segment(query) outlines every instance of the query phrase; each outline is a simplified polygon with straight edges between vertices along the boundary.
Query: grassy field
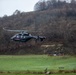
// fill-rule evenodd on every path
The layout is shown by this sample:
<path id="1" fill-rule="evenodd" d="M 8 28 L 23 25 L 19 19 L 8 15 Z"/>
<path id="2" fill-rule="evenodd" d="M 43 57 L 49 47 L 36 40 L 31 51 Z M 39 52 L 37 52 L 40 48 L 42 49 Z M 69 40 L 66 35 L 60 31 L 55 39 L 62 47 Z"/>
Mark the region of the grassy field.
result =
<path id="1" fill-rule="evenodd" d="M 1 75 L 46 75 L 44 74 L 0 74 Z M 76 73 L 69 73 L 67 74 L 48 74 L 51 75 L 76 75 Z"/>
<path id="2" fill-rule="evenodd" d="M 54 57 L 54 56 L 40 55 L 32 55 L 18 56 L 9 56 L 3 55 L 5 56 L 0 56 L 0 72 L 22 72 L 20 71 L 25 72 L 23 71 L 30 72 L 45 72 L 43 71 L 47 68 L 48 71 L 53 71 L 66 70 L 70 71 L 71 70 L 76 70 L 76 57 L 70 56 L 58 56 Z M 5 75 L 9 75 L 11 74 L 7 74 Z M 24 75 L 26 74 L 21 74 Z M 75 74 L 70 74 L 73 75 Z M 2 75 L 4 74 L 2 74 L 0 73 Z M 16 73 L 15 75 L 17 75 Z M 63 73 L 62 75 L 64 75 Z M 67 73 L 66 75 L 68 75 Z"/>

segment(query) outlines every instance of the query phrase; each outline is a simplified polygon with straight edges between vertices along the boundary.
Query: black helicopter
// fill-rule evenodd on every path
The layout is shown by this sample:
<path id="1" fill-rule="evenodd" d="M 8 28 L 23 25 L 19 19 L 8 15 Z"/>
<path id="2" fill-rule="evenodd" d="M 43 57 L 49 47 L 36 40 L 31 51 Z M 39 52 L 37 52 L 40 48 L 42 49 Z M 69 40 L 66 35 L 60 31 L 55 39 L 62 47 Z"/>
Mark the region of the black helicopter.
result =
<path id="1" fill-rule="evenodd" d="M 42 41 L 47 37 L 43 36 L 34 36 L 30 34 L 25 30 L 11 30 L 3 28 L 5 30 L 13 32 L 20 32 L 16 34 L 12 37 L 11 36 L 11 40 L 16 41 L 22 42 L 26 42 L 32 39 L 35 39 L 35 41 L 39 40 L 37 41 Z"/>

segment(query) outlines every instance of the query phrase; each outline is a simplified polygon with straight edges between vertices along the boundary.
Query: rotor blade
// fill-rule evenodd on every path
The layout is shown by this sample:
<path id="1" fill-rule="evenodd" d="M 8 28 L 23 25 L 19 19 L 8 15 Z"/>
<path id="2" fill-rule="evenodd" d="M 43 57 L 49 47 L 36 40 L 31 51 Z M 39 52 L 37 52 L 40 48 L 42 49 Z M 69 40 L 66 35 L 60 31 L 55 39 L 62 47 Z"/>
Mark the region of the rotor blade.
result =
<path id="1" fill-rule="evenodd" d="M 7 31 L 14 32 L 29 32 L 26 30 L 12 30 L 4 28 L 2 29 Z"/>

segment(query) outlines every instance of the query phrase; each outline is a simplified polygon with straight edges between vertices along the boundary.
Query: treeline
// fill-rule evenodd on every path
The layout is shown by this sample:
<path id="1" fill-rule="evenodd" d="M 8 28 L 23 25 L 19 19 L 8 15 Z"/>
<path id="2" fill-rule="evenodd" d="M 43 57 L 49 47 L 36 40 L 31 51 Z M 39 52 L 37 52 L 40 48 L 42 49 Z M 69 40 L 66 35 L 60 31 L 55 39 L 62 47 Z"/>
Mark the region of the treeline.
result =
<path id="1" fill-rule="evenodd" d="M 66 0 L 40 0 L 35 4 L 34 9 L 36 11 L 41 11 L 51 9 L 55 9 L 59 8 L 57 9 L 62 8 L 70 7 L 74 9 L 75 9 L 76 5 L 76 0 L 71 0 L 70 2 Z"/>
<path id="2" fill-rule="evenodd" d="M 58 6 L 53 5 L 53 2 L 51 6 L 51 2 L 47 2 L 50 4 L 49 5 L 47 10 L 40 10 L 32 12 L 21 12 L 18 10 L 17 10 L 12 14 L 14 15 L 9 16 L 5 15 L 5 16 L 0 18 L 0 54 L 28 54 L 32 53 L 37 54 L 43 54 L 44 52 L 45 51 L 41 48 L 41 44 L 52 44 L 54 42 L 58 43 L 62 43 L 64 46 L 64 53 L 69 54 L 76 54 L 76 49 L 75 51 L 76 47 L 76 8 L 75 10 L 76 5 L 75 2 L 71 2 L 69 3 L 64 1 L 56 0 L 55 1 L 57 1 L 56 4 L 60 1 L 61 5 L 57 7 Z M 4 31 L 3 29 L 4 27 L 10 29 L 23 29 L 27 30 L 34 35 L 42 35 L 46 36 L 46 40 L 43 42 L 41 42 L 35 43 L 34 40 L 29 41 L 26 43 L 14 42 L 10 41 L 10 37 L 14 35 L 15 33 L 16 35 L 16 33 Z M 54 1 L 55 0 L 48 0 L 50 1 Z M 49 50 L 51 50 L 50 48 Z M 33 31 L 35 32 L 32 32 Z M 55 48 L 54 49 L 55 51 Z"/>

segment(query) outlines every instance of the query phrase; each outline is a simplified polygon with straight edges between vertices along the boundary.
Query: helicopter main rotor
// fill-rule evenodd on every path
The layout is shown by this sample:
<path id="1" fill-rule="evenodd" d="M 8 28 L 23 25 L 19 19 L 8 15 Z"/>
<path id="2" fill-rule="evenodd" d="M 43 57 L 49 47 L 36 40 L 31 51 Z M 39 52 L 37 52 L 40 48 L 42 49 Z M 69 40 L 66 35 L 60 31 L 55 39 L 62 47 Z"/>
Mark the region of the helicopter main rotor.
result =
<path id="1" fill-rule="evenodd" d="M 11 32 L 20 32 L 25 33 L 23 32 L 27 33 L 29 31 L 27 30 L 15 30 L 3 28 L 3 30 L 5 30 Z"/>

